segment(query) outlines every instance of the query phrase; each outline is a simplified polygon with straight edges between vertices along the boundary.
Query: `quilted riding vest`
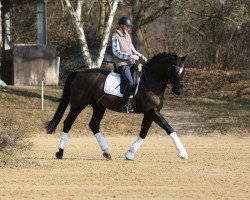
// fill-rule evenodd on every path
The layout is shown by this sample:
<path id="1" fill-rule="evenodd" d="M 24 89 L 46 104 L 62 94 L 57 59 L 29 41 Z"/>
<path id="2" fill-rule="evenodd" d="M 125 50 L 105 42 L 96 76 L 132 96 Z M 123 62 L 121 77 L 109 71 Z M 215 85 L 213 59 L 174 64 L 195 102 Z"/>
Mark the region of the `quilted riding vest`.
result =
<path id="1" fill-rule="evenodd" d="M 118 30 L 117 29 L 113 36 L 115 36 L 118 40 L 120 46 L 120 50 L 125 53 L 129 53 L 132 54 L 132 49 L 131 51 L 132 45 L 132 41 L 130 35 L 127 33 L 124 34 Z M 124 60 L 119 58 L 115 56 L 114 55 L 114 59 L 116 66 L 119 66 L 131 64 L 131 61 L 129 60 Z"/>

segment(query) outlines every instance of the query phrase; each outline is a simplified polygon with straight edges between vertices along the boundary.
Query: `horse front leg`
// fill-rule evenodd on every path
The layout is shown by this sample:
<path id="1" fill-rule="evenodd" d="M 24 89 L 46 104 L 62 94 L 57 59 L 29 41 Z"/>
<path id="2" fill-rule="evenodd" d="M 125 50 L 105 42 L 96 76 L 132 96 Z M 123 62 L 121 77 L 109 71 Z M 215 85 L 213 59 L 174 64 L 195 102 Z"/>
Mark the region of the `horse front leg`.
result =
<path id="1" fill-rule="evenodd" d="M 141 126 L 141 130 L 139 136 L 134 142 L 126 153 L 125 156 L 126 159 L 129 160 L 134 160 L 135 158 L 135 154 L 139 148 L 142 144 L 147 135 L 149 129 L 153 121 L 153 120 L 150 115 L 151 114 L 146 113 L 144 116 Z"/>
<path id="2" fill-rule="evenodd" d="M 178 156 L 183 159 L 188 159 L 188 154 L 186 150 L 178 137 L 176 133 L 173 129 L 164 118 L 160 113 L 159 111 L 155 109 L 155 110 L 152 111 L 152 117 L 154 122 L 155 122 L 169 134 L 167 135 L 171 135 L 170 136 L 174 144 L 174 145 L 178 152 Z"/>

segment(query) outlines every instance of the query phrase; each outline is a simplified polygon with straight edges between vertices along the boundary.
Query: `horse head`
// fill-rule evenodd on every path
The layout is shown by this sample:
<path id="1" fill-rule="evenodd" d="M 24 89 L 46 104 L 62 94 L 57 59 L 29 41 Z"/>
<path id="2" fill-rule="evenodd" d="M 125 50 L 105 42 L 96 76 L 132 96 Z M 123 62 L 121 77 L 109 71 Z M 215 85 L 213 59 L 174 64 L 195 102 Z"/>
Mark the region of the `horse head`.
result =
<path id="1" fill-rule="evenodd" d="M 174 60 L 174 64 L 173 62 L 172 69 L 170 71 L 170 77 L 169 81 L 172 86 L 172 90 L 174 94 L 179 95 L 183 93 L 183 77 L 185 68 L 184 63 L 183 63 L 187 55 L 186 55 L 182 57 L 175 56 L 177 57 Z"/>
<path id="2" fill-rule="evenodd" d="M 165 87 L 169 84 L 172 86 L 172 90 L 174 94 L 179 95 L 182 93 L 183 89 L 183 78 L 184 70 L 185 68 L 183 63 L 187 55 L 182 57 L 180 57 L 173 53 L 168 53 L 164 52 L 157 55 L 150 59 L 147 65 L 148 65 L 149 70 L 149 74 L 157 80 Z"/>

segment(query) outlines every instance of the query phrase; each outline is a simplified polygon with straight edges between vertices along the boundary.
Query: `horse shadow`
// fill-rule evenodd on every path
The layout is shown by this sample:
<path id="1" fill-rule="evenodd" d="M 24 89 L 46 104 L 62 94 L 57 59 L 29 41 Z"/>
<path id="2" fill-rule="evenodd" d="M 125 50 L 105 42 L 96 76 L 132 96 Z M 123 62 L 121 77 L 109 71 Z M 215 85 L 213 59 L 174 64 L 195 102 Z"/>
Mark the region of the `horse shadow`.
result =
<path id="1" fill-rule="evenodd" d="M 23 157 L 20 159 L 25 160 L 51 160 L 49 161 L 56 160 L 60 161 L 65 160 L 69 160 L 67 161 L 73 160 L 71 161 L 75 160 L 90 161 L 101 161 L 101 160 L 105 161 L 105 159 L 103 158 L 85 158 L 81 157 L 83 158 L 75 157 L 65 157 L 62 159 L 58 159 L 55 157 Z"/>

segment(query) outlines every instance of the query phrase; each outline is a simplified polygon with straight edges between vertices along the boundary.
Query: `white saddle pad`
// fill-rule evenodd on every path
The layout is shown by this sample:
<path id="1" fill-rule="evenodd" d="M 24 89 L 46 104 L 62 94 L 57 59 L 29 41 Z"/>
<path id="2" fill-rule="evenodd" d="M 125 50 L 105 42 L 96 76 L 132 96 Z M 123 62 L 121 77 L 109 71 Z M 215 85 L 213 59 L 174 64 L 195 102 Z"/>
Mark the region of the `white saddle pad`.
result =
<path id="1" fill-rule="evenodd" d="M 119 74 L 112 72 L 107 76 L 104 87 L 104 91 L 105 93 L 121 97 L 123 97 L 123 94 L 120 93 L 120 83 L 121 81 L 120 74 Z"/>

